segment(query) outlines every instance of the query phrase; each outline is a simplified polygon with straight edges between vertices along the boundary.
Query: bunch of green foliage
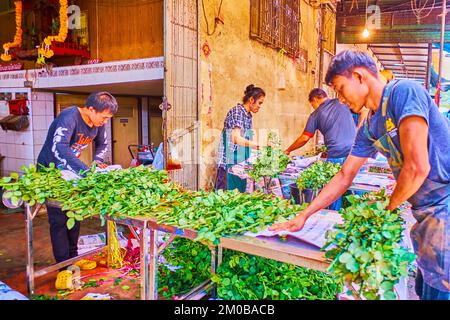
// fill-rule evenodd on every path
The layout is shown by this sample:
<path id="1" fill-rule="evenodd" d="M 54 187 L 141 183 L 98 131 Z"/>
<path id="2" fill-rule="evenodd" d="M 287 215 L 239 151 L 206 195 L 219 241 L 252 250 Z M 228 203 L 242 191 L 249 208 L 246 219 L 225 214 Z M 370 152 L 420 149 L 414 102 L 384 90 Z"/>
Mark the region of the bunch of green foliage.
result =
<path id="1" fill-rule="evenodd" d="M 215 245 L 219 244 L 221 237 L 229 235 L 236 235 L 244 233 L 248 231 L 256 232 L 261 229 L 276 222 L 288 219 L 292 217 L 301 210 L 300 206 L 293 205 L 287 200 L 283 200 L 277 197 L 260 193 L 244 194 L 237 191 L 230 191 L 224 192 L 220 189 L 217 193 L 209 192 L 199 192 L 193 193 L 182 202 L 172 205 L 171 210 L 154 212 L 154 217 L 159 223 L 186 229 L 198 230 L 198 236 L 196 240 L 201 241 L 206 241 Z"/>
<path id="2" fill-rule="evenodd" d="M 263 299 L 272 300 L 295 300 L 299 299 L 314 300 L 335 300 L 337 295 L 342 290 L 342 286 L 335 278 L 322 272 L 272 260 L 229 250 L 225 250 L 222 264 L 219 266 L 217 274 L 212 277 L 212 281 L 217 284 L 217 292 L 219 298 L 227 300 L 259 300 Z"/>
<path id="3" fill-rule="evenodd" d="M 296 183 L 300 190 L 309 189 L 318 190 L 322 188 L 329 183 L 332 178 L 339 172 L 341 168 L 341 164 L 334 164 L 329 162 L 317 161 L 301 172 L 300 176 L 297 178 Z"/>
<path id="4" fill-rule="evenodd" d="M 173 298 L 185 294 L 210 278 L 217 286 L 218 298 L 229 300 L 249 299 L 290 300 L 299 299 L 318 300 L 331 300 L 336 299 L 336 295 L 342 291 L 342 285 L 335 278 L 322 272 L 303 268 L 273 260 L 228 250 L 224 250 L 223 260 L 215 275 L 211 275 L 211 253 L 208 246 L 182 238 L 176 238 L 165 250 L 163 254 L 165 263 L 160 265 L 158 279 L 158 289 L 160 294 L 167 298 Z"/>
<path id="5" fill-rule="evenodd" d="M 186 293 L 211 277 L 211 253 L 209 249 L 206 245 L 183 238 L 177 238 L 164 250 L 163 255 L 165 262 L 164 264 L 160 264 L 158 278 L 158 292 L 167 298 L 182 295 Z"/>
<path id="6" fill-rule="evenodd" d="M 276 177 L 281 173 L 286 170 L 287 166 L 289 162 L 289 158 L 284 152 L 281 148 L 281 141 L 275 133 L 271 132 L 268 137 L 269 146 L 263 147 L 260 151 L 258 156 L 252 168 L 248 172 L 249 176 L 256 181 L 258 181 L 262 178 L 272 178 Z"/>
<path id="7" fill-rule="evenodd" d="M 25 173 L 21 176 L 15 172 L 11 173 L 9 177 L 3 177 L 0 181 L 0 186 L 6 190 L 3 196 L 8 199 L 11 199 L 12 204 L 19 205 L 21 200 L 27 202 L 31 207 L 38 203 L 43 204 L 46 200 L 62 198 L 66 196 L 66 190 L 71 188 L 71 183 L 62 179 L 60 170 L 56 169 L 53 163 L 49 168 L 42 168 L 38 171 L 35 165 L 32 164 L 28 167 L 25 166 L 21 168 Z"/>
<path id="8" fill-rule="evenodd" d="M 138 216 L 151 218 L 159 223 L 186 229 L 198 230 L 198 240 L 218 244 L 222 236 L 240 234 L 249 231 L 256 231 L 281 219 L 286 219 L 295 215 L 299 208 L 291 205 L 289 201 L 261 193 L 243 194 L 236 191 L 222 192 L 194 192 L 183 190 L 179 185 L 169 182 L 166 171 L 158 171 L 143 167 L 132 168 L 95 174 L 94 170 L 85 173 L 85 178 L 69 181 L 62 179 L 59 171 L 53 167 L 36 172 L 35 166 L 20 177 L 16 174 L 3 179 L 2 185 L 8 190 L 5 196 L 15 197 L 16 202 L 21 197 L 31 204 L 35 202 L 43 203 L 47 200 L 56 200 L 60 202 L 63 210 L 67 211 L 68 220 L 67 225 L 69 229 L 73 227 L 76 221 L 82 221 L 93 216 L 100 216 L 103 225 L 107 217 L 125 218 Z"/>

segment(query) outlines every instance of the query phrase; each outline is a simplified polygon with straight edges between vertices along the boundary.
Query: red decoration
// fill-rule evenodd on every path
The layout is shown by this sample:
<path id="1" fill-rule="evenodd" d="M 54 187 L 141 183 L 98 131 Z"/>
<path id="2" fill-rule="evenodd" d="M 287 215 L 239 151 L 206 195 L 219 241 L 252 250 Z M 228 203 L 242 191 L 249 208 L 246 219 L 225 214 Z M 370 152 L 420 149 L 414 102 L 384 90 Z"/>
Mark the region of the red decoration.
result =
<path id="1" fill-rule="evenodd" d="M 79 46 L 77 44 L 69 42 L 59 42 L 53 41 L 52 44 L 51 49 L 54 52 L 55 56 L 80 56 L 87 59 L 90 58 L 90 53 L 86 49 L 86 48 Z"/>
<path id="2" fill-rule="evenodd" d="M 206 58 L 208 58 L 212 51 L 208 43 L 209 42 L 205 42 L 202 46 L 202 50 L 205 57 Z"/>
<path id="3" fill-rule="evenodd" d="M 25 99 L 17 99 L 15 100 L 11 100 L 8 102 L 9 106 L 9 110 L 10 114 L 19 116 L 22 115 L 28 115 L 29 111 L 27 105 L 27 100 Z"/>
<path id="4" fill-rule="evenodd" d="M 0 72 L 15 71 L 22 70 L 23 68 L 23 63 L 13 63 L 15 64 L 1 65 L 0 66 Z"/>

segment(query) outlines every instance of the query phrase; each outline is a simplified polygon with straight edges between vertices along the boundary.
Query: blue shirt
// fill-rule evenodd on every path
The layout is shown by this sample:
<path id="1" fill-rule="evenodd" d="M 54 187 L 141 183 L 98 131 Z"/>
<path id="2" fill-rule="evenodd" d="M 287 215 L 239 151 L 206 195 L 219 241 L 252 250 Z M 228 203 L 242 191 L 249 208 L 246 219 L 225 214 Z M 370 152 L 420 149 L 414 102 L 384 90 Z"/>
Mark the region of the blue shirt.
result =
<path id="1" fill-rule="evenodd" d="M 74 106 L 63 110 L 53 122 L 50 126 L 46 140 L 38 157 L 37 162 L 43 166 L 48 167 L 50 163 L 54 163 L 57 168 L 63 170 L 69 170 L 77 174 L 82 170 L 86 171 L 90 167 L 83 163 L 79 158 L 82 151 L 88 147 L 91 143 L 95 143 L 95 148 L 94 161 L 102 162 L 107 151 L 107 137 L 105 127 L 89 127 L 82 118 L 78 108 Z"/>
<path id="2" fill-rule="evenodd" d="M 320 131 L 324 137 L 324 142 L 327 149 L 327 158 L 338 158 L 347 157 L 350 152 L 352 146 L 356 135 L 356 126 L 352 115 L 348 107 L 340 103 L 338 99 L 329 99 L 320 105 L 310 116 L 304 131 L 305 134 L 311 137 L 315 134 L 316 130 Z"/>
<path id="3" fill-rule="evenodd" d="M 412 116 L 418 116 L 424 118 L 428 125 L 428 144 L 429 160 L 431 168 L 428 178 L 433 181 L 446 184 L 450 182 L 450 121 L 442 114 L 426 90 L 417 82 L 406 80 L 400 80 L 393 88 L 389 99 L 388 100 L 387 115 L 391 118 L 395 126 L 398 128 L 401 122 L 405 117 Z M 361 127 L 357 135 L 351 154 L 358 157 L 375 157 L 377 152 L 372 142 L 368 139 L 364 133 L 363 127 Z M 377 140 L 386 134 L 386 127 L 381 116 L 382 108 L 380 103 L 379 109 L 375 113 L 370 115 L 366 121 L 369 121 L 369 130 L 372 136 Z"/>
<path id="4" fill-rule="evenodd" d="M 241 136 L 247 139 L 252 136 L 253 121 L 252 123 L 252 114 L 246 111 L 245 107 L 241 104 L 239 104 L 234 107 L 230 109 L 224 121 L 224 129 L 220 138 L 219 150 L 218 159 L 218 163 L 219 167 L 225 168 L 227 163 L 227 152 L 225 152 L 225 147 L 223 141 L 223 135 L 226 134 L 226 142 L 227 148 L 231 148 L 231 151 L 235 151 L 237 149 L 237 145 L 232 142 L 231 137 L 231 133 L 233 129 L 237 128 L 241 128 Z"/>

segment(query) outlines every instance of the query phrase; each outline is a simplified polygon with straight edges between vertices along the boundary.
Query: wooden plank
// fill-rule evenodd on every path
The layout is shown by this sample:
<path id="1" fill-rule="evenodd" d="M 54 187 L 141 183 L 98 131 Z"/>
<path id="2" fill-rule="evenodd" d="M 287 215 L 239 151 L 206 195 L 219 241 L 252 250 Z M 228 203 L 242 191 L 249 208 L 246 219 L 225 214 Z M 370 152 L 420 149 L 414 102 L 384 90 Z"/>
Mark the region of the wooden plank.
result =
<path id="1" fill-rule="evenodd" d="M 220 246 L 224 248 L 259 256 L 270 259 L 320 271 L 326 272 L 329 263 L 326 259 L 324 253 L 316 249 L 316 250 L 300 246 L 296 246 L 288 242 L 284 243 L 280 243 L 280 240 L 276 240 L 272 238 L 263 239 L 239 236 L 241 237 L 229 237 L 221 238 Z"/>

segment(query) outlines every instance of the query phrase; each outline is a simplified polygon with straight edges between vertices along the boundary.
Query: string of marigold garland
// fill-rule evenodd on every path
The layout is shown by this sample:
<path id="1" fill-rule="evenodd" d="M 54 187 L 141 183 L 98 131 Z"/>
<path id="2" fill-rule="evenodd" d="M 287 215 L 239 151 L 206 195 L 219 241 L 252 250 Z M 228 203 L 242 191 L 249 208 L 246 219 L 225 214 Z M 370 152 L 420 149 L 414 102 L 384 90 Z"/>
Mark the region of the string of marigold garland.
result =
<path id="1" fill-rule="evenodd" d="M 22 1 L 15 1 L 15 15 L 16 27 L 16 31 L 13 42 L 10 42 L 3 44 L 4 53 L 0 56 L 0 59 L 4 61 L 9 61 L 11 60 L 11 56 L 9 53 L 9 49 L 12 48 L 16 47 L 20 47 L 22 43 Z"/>
<path id="2" fill-rule="evenodd" d="M 60 6 L 59 14 L 60 20 L 60 27 L 58 35 L 54 36 L 47 36 L 43 42 L 40 46 L 38 50 L 38 57 L 37 64 L 45 64 L 45 59 L 50 58 L 54 55 L 54 51 L 50 48 L 53 41 L 59 42 L 63 42 L 66 40 L 68 32 L 68 15 L 67 17 L 68 1 L 66 0 L 59 0 Z"/>

